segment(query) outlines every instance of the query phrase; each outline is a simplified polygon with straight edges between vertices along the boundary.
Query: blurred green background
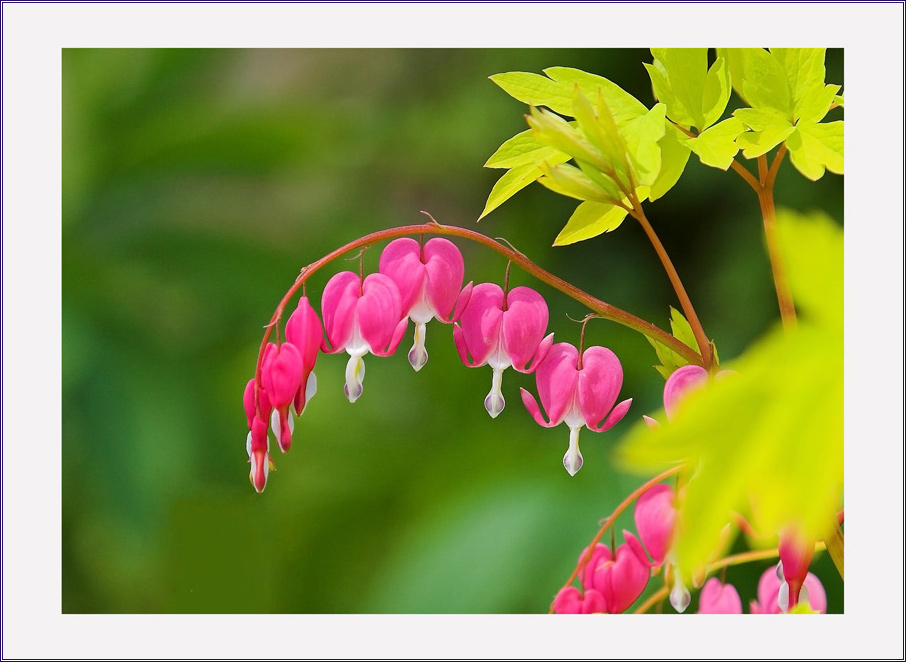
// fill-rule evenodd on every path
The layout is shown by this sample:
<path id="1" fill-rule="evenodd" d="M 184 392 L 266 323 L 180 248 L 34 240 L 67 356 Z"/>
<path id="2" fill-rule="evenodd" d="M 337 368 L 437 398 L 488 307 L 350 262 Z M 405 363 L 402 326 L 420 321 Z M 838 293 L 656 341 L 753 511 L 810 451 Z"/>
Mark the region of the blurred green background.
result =
<path id="1" fill-rule="evenodd" d="M 647 50 L 414 50 L 63 50 L 63 395 L 63 612 L 544 613 L 604 516 L 646 477 L 619 475 L 610 463 L 610 451 L 629 421 L 604 434 L 582 433 L 585 467 L 573 479 L 561 468 L 569 431 L 536 425 L 520 403 L 519 385 L 535 391 L 533 377 L 507 370 L 503 383 L 508 406 L 495 421 L 482 408 L 492 371 L 463 367 L 453 347 L 451 326 L 428 325 L 429 364 L 416 375 L 406 361 L 412 330 L 392 359 L 368 357 L 364 396 L 351 406 L 342 395 L 345 354 L 318 358 L 319 391 L 298 423 L 291 453 L 276 456 L 266 492 L 258 496 L 249 484 L 242 392 L 253 371 L 264 325 L 301 267 L 367 232 L 424 221 L 423 209 L 444 223 L 467 226 L 510 241 L 538 264 L 605 300 L 665 327 L 675 296 L 640 228 L 628 221 L 613 234 L 554 250 L 550 245 L 577 203 L 532 185 L 475 226 L 490 188 L 502 172 L 481 167 L 501 142 L 525 128 L 525 108 L 487 80 L 494 73 L 569 65 L 609 77 L 650 106 L 653 97 L 642 62 L 652 60 Z M 738 176 L 701 166 L 693 157 L 676 189 L 646 208 L 725 364 L 778 319 L 755 195 Z M 588 325 L 587 342 L 612 347 L 625 366 L 622 396 L 635 398 L 628 419 L 658 410 L 664 381 L 651 367 L 657 360 L 645 338 L 602 320 Z M 843 179 L 832 175 L 810 183 L 785 162 L 776 186 L 776 202 L 801 211 L 821 208 L 842 223 Z M 584 308 L 514 269 L 512 282 L 534 286 L 547 298 L 556 339 L 576 343 Z M 506 262 L 484 247 L 457 242 L 466 259 L 467 280 L 501 282 Z M 812 567 L 825 583 L 832 611 L 841 611 L 843 587 L 825 554 Z M 729 570 L 747 606 L 765 563 Z M 355 266 L 341 261 L 311 278 L 307 292 L 318 310 L 321 289 L 332 273 Z M 828 82 L 843 84 L 843 51 L 828 51 Z M 365 255 L 366 270 L 376 270 L 380 246 Z M 631 511 L 617 527 L 632 527 Z"/>

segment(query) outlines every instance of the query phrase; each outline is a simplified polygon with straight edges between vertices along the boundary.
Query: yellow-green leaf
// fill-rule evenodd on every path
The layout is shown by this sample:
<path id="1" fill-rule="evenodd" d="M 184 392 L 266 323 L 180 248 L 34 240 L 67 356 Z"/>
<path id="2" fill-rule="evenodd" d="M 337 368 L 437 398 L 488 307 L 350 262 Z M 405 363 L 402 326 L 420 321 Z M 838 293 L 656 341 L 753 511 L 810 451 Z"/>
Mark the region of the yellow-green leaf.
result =
<path id="1" fill-rule="evenodd" d="M 627 213 L 625 209 L 611 204 L 589 201 L 585 201 L 578 206 L 565 226 L 554 240 L 554 246 L 562 246 L 585 240 L 616 229 L 621 224 Z"/>
<path id="2" fill-rule="evenodd" d="M 653 430 L 641 423 L 632 429 L 618 447 L 618 458 L 629 468 L 647 472 L 682 462 L 693 471 L 680 504 L 682 524 L 675 547 L 679 566 L 689 573 L 704 564 L 717 544 L 731 511 L 747 513 L 760 531 L 776 532 L 794 521 L 807 536 L 820 541 L 833 525 L 843 498 L 843 283 L 842 230 L 826 218 L 779 213 L 778 219 L 791 288 L 804 313 L 797 330 L 786 332 L 778 328 L 768 333 L 732 365 L 738 373 L 713 382 L 705 389 L 689 394 L 680 404 L 670 423 Z"/>
<path id="3" fill-rule="evenodd" d="M 779 63 L 785 72 L 788 80 L 792 98 L 792 115 L 794 120 L 799 120 L 806 116 L 811 117 L 815 112 L 816 97 L 825 95 L 825 48 L 771 48 L 771 54 Z M 823 105 L 825 114 L 830 106 L 830 98 Z M 808 121 L 818 122 L 824 114 Z"/>
<path id="4" fill-rule="evenodd" d="M 695 351 L 700 353 L 700 349 L 690 324 L 678 309 L 670 307 L 671 316 L 670 323 L 672 334 L 675 338 Z M 686 365 L 688 362 L 681 358 L 682 363 L 679 363 L 678 366 Z"/>
<path id="5" fill-rule="evenodd" d="M 557 83 L 549 78 L 538 74 L 525 72 L 509 72 L 490 76 L 491 80 L 499 86 L 511 96 L 524 103 L 531 106 L 545 106 L 558 113 L 566 115 L 570 114 L 572 92 L 571 88 Z"/>
<path id="6" fill-rule="evenodd" d="M 659 199 L 676 184 L 683 172 L 690 154 L 690 149 L 686 143 L 687 137 L 671 123 L 665 123 L 665 134 L 658 142 L 661 154 L 661 166 L 657 177 L 651 187 L 649 199 L 653 201 Z"/>
<path id="7" fill-rule="evenodd" d="M 698 136 L 687 141 L 688 147 L 698 155 L 703 164 L 724 170 L 729 168 L 739 148 L 736 142 L 737 137 L 746 129 L 743 123 L 735 117 L 731 117 L 707 129 Z"/>
<path id="8" fill-rule="evenodd" d="M 604 157 L 592 144 L 581 131 L 576 129 L 567 121 L 555 114 L 532 106 L 531 114 L 526 118 L 532 130 L 532 134 L 538 141 L 574 158 L 580 159 L 603 170 L 608 165 Z"/>
<path id="9" fill-rule="evenodd" d="M 785 208 L 777 208 L 777 225 L 790 285 L 799 315 L 829 327 L 842 329 L 844 306 L 843 233 L 834 221 L 822 213 L 801 214 Z"/>
<path id="10" fill-rule="evenodd" d="M 561 154 L 556 149 L 538 142 L 530 129 L 520 133 L 504 142 L 486 162 L 485 167 L 494 168 L 513 168 L 532 163 L 536 164 Z"/>
<path id="11" fill-rule="evenodd" d="M 754 131 L 744 133 L 738 136 L 737 143 L 746 158 L 755 158 L 766 153 L 782 142 L 795 130 L 790 120 L 779 111 L 771 108 L 743 108 L 735 111 L 733 115 Z"/>
<path id="12" fill-rule="evenodd" d="M 530 184 L 541 176 L 541 168 L 537 165 L 529 163 L 509 170 L 496 182 L 489 196 L 482 214 L 479 216 L 479 220 L 484 217 L 522 189 Z M 562 163 L 569 159 L 569 155 L 562 154 L 551 158 L 546 162 L 550 164 Z"/>
<path id="13" fill-rule="evenodd" d="M 635 168 L 637 184 L 651 185 L 656 181 L 662 166 L 660 140 L 664 137 L 667 123 L 665 120 L 666 106 L 659 102 L 648 112 L 623 126 L 621 132 L 625 138 L 628 153 Z"/>
<path id="14" fill-rule="evenodd" d="M 728 103 L 731 89 L 729 68 L 725 58 L 719 56 L 708 71 L 705 81 L 701 104 L 704 123 L 702 129 L 707 129 L 720 119 Z"/>
<path id="15" fill-rule="evenodd" d="M 581 200 L 590 200 L 605 203 L 611 203 L 615 202 L 614 198 L 594 181 L 578 168 L 567 164 L 562 164 L 551 166 L 543 163 L 540 167 L 543 176 L 537 180 L 543 185 L 553 191 L 563 195 Z"/>
<path id="16" fill-rule="evenodd" d="M 792 102 L 789 83 L 785 70 L 772 54 L 762 48 L 741 48 L 737 49 L 727 49 L 734 88 L 741 90 L 743 98 L 754 108 L 773 108 L 792 118 Z M 737 78 L 741 79 L 737 84 Z"/>
<path id="17" fill-rule="evenodd" d="M 622 125 L 641 115 L 645 114 L 648 110 L 640 101 L 608 79 L 573 68 L 563 67 L 551 67 L 543 70 L 545 74 L 560 84 L 567 85 L 571 91 L 573 84 L 578 85 L 584 95 L 591 101 L 597 100 L 600 91 L 618 126 Z"/>
<path id="18" fill-rule="evenodd" d="M 844 121 L 798 126 L 795 131 L 787 138 L 786 143 L 790 151 L 790 159 L 796 169 L 806 177 L 814 181 L 821 178 L 826 170 L 836 174 L 844 174 Z"/>

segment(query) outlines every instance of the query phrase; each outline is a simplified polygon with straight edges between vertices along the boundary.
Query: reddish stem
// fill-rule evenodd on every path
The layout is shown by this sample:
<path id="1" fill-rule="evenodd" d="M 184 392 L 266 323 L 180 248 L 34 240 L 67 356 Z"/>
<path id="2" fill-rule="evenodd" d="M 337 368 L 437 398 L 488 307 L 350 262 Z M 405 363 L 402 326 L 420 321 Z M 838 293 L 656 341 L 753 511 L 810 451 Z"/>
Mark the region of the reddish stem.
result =
<path id="1" fill-rule="evenodd" d="M 279 302 L 271 320 L 266 326 L 259 350 L 255 375 L 256 383 L 260 388 L 263 356 L 272 330 L 279 323 L 285 308 L 294 295 L 307 279 L 327 264 L 349 252 L 382 241 L 410 235 L 433 234 L 458 237 L 474 241 L 487 247 L 502 255 L 539 280 L 581 303 L 601 317 L 611 320 L 637 331 L 666 346 L 689 362 L 698 365 L 705 365 L 702 357 L 689 347 L 655 325 L 595 297 L 541 268 L 521 253 L 477 232 L 456 226 L 442 225 L 433 220 L 425 224 L 405 226 L 383 230 L 366 235 L 346 244 L 303 268 L 292 285 Z"/>

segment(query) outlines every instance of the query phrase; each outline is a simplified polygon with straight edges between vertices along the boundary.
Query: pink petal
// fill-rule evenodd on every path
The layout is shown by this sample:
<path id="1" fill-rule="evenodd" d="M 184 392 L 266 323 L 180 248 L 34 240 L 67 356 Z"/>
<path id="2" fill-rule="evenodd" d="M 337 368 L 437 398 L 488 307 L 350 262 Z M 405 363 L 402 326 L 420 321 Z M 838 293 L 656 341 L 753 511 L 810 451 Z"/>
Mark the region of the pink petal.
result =
<path id="1" fill-rule="evenodd" d="M 701 591 L 699 601 L 699 614 L 742 614 L 742 606 L 740 596 L 733 585 L 721 583 L 716 577 L 711 577 L 705 584 Z"/>
<path id="2" fill-rule="evenodd" d="M 707 383 L 708 373 L 704 368 L 691 364 L 682 367 L 672 373 L 665 384 L 663 400 L 668 421 L 672 418 L 681 399 L 687 393 L 703 386 Z"/>
<path id="3" fill-rule="evenodd" d="M 523 371 L 526 373 L 531 373 L 535 372 L 540 364 L 546 357 L 553 345 L 553 339 L 554 335 L 552 332 L 542 340 L 533 358 L 531 364 Z"/>
<path id="4" fill-rule="evenodd" d="M 258 389 L 258 409 L 261 411 L 256 411 L 254 392 L 255 379 L 253 378 L 248 383 L 245 390 L 243 399 L 245 412 L 247 413 L 248 426 L 251 431 L 256 412 L 263 421 L 269 420 L 272 408 L 265 389 L 262 387 Z"/>
<path id="5" fill-rule="evenodd" d="M 758 601 L 752 601 L 750 609 L 751 613 L 776 614 L 782 613 L 778 601 L 782 581 L 778 576 L 776 565 L 766 569 L 760 578 L 757 591 Z M 826 613 L 827 605 L 826 593 L 821 582 L 814 574 L 809 572 L 804 579 L 803 586 L 808 592 L 808 601 L 812 609 L 821 613 Z"/>
<path id="6" fill-rule="evenodd" d="M 573 586 L 563 588 L 559 591 L 553 603 L 555 614 L 579 614 L 604 613 L 605 603 L 604 598 L 598 591 L 590 590 L 581 593 Z"/>
<path id="7" fill-rule="evenodd" d="M 539 406 L 531 393 L 524 388 L 520 388 L 522 400 L 527 409 L 537 423 L 545 427 L 553 427 L 558 424 L 545 421 Z"/>
<path id="8" fill-rule="evenodd" d="M 390 242 L 382 252 L 379 262 L 379 272 L 391 278 L 398 287 L 402 314 L 406 315 L 417 302 L 422 293 L 427 274 L 425 266 L 422 261 L 421 255 L 422 249 L 418 242 L 411 238 L 400 238 Z"/>
<path id="9" fill-rule="evenodd" d="M 506 298 L 507 310 L 503 312 L 502 337 L 505 351 L 510 358 L 513 368 L 526 373 L 526 368 L 545 335 L 548 322 L 548 307 L 542 296 L 531 288 L 520 286 L 509 291 Z"/>
<path id="10" fill-rule="evenodd" d="M 641 540 L 656 565 L 662 564 L 671 544 L 676 524 L 676 515 L 675 498 L 673 488 L 666 484 L 662 483 L 653 486 L 644 492 L 636 502 L 634 510 L 634 521 Z"/>
<path id="11" fill-rule="evenodd" d="M 472 289 L 471 296 L 460 317 L 459 324 L 462 331 L 459 341 L 455 340 L 461 357 L 466 365 L 473 367 L 484 365 L 492 352 L 496 350 L 499 343 L 500 330 L 503 314 L 501 309 L 503 301 L 503 290 L 494 283 L 481 283 Z M 465 361 L 465 350 L 472 358 L 471 362 Z"/>
<path id="12" fill-rule="evenodd" d="M 578 575 L 578 577 L 584 589 L 587 590 L 594 588 L 594 582 L 595 572 L 606 563 L 611 561 L 611 551 L 608 546 L 601 543 L 596 543 L 589 561 L 583 566 Z M 588 551 L 588 547 L 586 547 L 579 556 L 577 563 L 581 563 Z"/>
<path id="13" fill-rule="evenodd" d="M 629 544 L 624 543 L 617 548 L 614 561 L 606 563 L 595 572 L 594 579 L 594 587 L 604 595 L 608 613 L 616 614 L 624 612 L 641 594 L 647 585 L 650 575 L 650 570 L 647 564 L 642 561 L 638 557 Z M 624 537 L 628 539 L 632 534 L 624 530 Z"/>
<path id="14" fill-rule="evenodd" d="M 361 293 L 361 282 L 359 276 L 352 272 L 347 271 L 338 273 L 331 278 L 326 285 L 322 295 L 321 306 L 327 343 L 333 347 L 324 346 L 324 351 L 331 353 L 337 353 L 344 350 L 346 345 L 352 337 L 354 327 L 356 307 Z"/>
<path id="15" fill-rule="evenodd" d="M 278 346 L 270 342 L 266 350 L 262 372 L 262 381 L 272 405 L 276 408 L 286 408 L 292 403 L 301 383 L 302 365 L 302 359 L 296 347 L 289 343 L 284 343 Z"/>
<path id="16" fill-rule="evenodd" d="M 394 282 L 386 275 L 375 273 L 366 277 L 362 288 L 363 292 L 356 309 L 356 317 L 362 337 L 369 346 L 370 351 L 375 354 L 386 355 L 388 347 L 397 334 L 396 342 L 397 346 L 408 321 L 401 313 L 400 298 L 399 292 Z M 398 328 L 402 323 L 402 329 Z"/>
<path id="17" fill-rule="evenodd" d="M 621 365 L 615 354 L 605 347 L 594 346 L 586 349 L 582 357 L 582 368 L 579 372 L 578 387 L 578 401 L 585 421 L 589 428 L 595 429 L 614 406 L 623 381 L 623 373 Z"/>
<path id="18" fill-rule="evenodd" d="M 632 402 L 632 398 L 620 402 L 611 412 L 599 427 L 590 427 L 591 430 L 598 432 L 602 432 L 608 430 L 621 420 L 628 411 Z"/>
<path id="19" fill-rule="evenodd" d="M 814 542 L 799 535 L 794 528 L 788 527 L 780 536 L 778 547 L 779 555 L 785 580 L 791 584 L 800 587 L 806 576 L 814 551 Z"/>
<path id="20" fill-rule="evenodd" d="M 539 364 L 535 371 L 537 388 L 541 403 L 550 418 L 552 424 L 559 424 L 570 412 L 576 403 L 576 392 L 579 375 L 576 366 L 578 358 L 578 350 L 569 343 L 556 343 L 551 346 L 544 361 Z"/>
<path id="21" fill-rule="evenodd" d="M 428 299 L 435 311 L 437 318 L 442 319 L 448 318 L 455 306 L 459 297 L 464 275 L 464 264 L 462 256 L 458 248 L 450 241 L 443 238 L 432 238 L 425 244 L 423 252 L 426 272 L 426 291 Z"/>
<path id="22" fill-rule="evenodd" d="M 459 295 L 454 309 L 452 315 L 449 319 L 445 319 L 441 318 L 440 321 L 446 323 L 450 323 L 458 321 L 469 302 L 474 287 L 472 282 L 469 282 L 463 289 Z"/>
<path id="23" fill-rule="evenodd" d="M 303 296 L 299 301 L 296 309 L 291 315 L 286 324 L 285 330 L 286 340 L 299 350 L 303 363 L 302 383 L 304 384 L 315 364 L 323 337 L 322 324 L 308 298 Z"/>

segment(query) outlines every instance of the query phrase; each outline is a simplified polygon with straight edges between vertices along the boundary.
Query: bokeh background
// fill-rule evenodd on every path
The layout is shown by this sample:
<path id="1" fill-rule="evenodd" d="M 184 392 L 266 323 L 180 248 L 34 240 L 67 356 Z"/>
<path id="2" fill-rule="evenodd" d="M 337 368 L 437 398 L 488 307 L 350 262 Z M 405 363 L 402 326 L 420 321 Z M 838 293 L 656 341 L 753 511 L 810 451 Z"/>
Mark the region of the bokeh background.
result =
<path id="1" fill-rule="evenodd" d="M 501 142 L 525 128 L 525 108 L 487 80 L 494 73 L 569 65 L 606 76 L 650 106 L 653 93 L 641 62 L 652 60 L 647 50 L 462 49 L 178 50 L 63 49 L 62 386 L 63 390 L 62 605 L 63 612 L 195 613 L 536 613 L 545 611 L 603 518 L 646 477 L 620 474 L 609 457 L 628 421 L 603 434 L 582 433 L 585 467 L 572 479 L 562 468 L 567 428 L 544 429 L 534 423 L 520 402 L 518 387 L 534 389 L 534 377 L 505 372 L 506 410 L 492 421 L 481 406 L 490 385 L 490 368 L 464 368 L 453 347 L 451 326 L 428 326 L 429 363 L 416 375 L 405 360 L 411 337 L 391 359 L 368 358 L 364 396 L 351 406 L 342 394 L 346 354 L 318 358 L 319 391 L 298 423 L 291 452 L 280 456 L 263 495 L 249 486 L 242 391 L 252 375 L 264 325 L 301 267 L 367 232 L 424 221 L 423 209 L 442 221 L 505 238 L 542 266 L 605 300 L 665 327 L 675 296 L 640 228 L 628 221 L 614 233 L 568 247 L 550 248 L 576 203 L 533 185 L 475 225 L 498 171 L 481 167 Z M 726 365 L 778 318 L 756 198 L 739 176 L 700 166 L 693 155 L 678 186 L 647 209 Z M 611 347 L 624 365 L 623 397 L 634 397 L 630 420 L 658 410 L 663 383 L 647 340 L 608 321 L 590 323 L 586 342 Z M 831 175 L 809 183 L 786 162 L 780 171 L 775 200 L 796 210 L 822 209 L 843 223 L 843 178 Z M 514 269 L 511 281 L 535 287 L 547 298 L 557 339 L 577 343 L 583 307 Z M 488 249 L 460 241 L 469 280 L 501 282 L 506 264 Z M 812 568 L 824 581 L 832 611 L 843 611 L 843 587 L 826 555 L 819 554 Z M 746 606 L 768 562 L 729 569 Z M 311 279 L 307 292 L 316 306 L 329 275 L 357 265 L 340 261 Z M 843 52 L 827 52 L 827 82 L 843 84 Z M 380 246 L 365 253 L 366 270 L 376 270 Z M 630 513 L 616 527 L 633 529 Z"/>

